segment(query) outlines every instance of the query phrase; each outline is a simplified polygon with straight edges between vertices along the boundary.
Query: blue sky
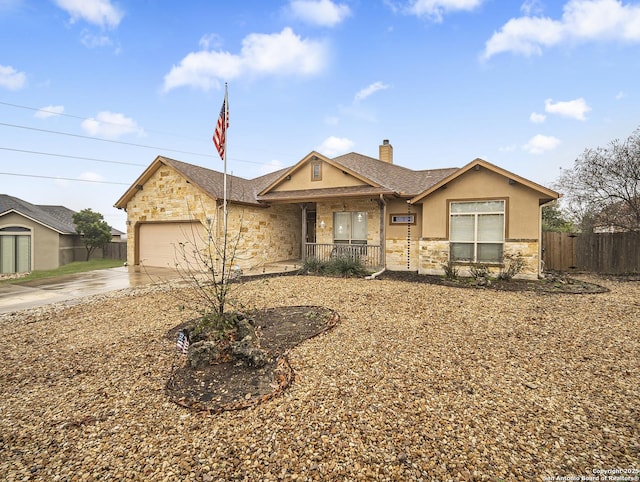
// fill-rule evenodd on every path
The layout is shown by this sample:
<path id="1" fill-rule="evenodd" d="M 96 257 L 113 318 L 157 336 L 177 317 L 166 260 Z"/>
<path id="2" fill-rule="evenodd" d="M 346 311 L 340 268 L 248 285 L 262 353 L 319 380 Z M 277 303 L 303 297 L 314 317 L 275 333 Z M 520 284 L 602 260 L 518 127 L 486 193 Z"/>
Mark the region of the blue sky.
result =
<path id="1" fill-rule="evenodd" d="M 111 207 L 158 154 L 218 170 L 223 167 L 211 140 L 227 81 L 229 88 L 228 172 L 250 178 L 293 164 L 313 150 L 332 156 L 352 151 L 376 157 L 383 138 L 394 146 L 394 163 L 414 169 L 460 167 L 479 157 L 548 187 L 587 148 L 604 146 L 613 139 L 628 137 L 640 124 L 640 1 L 604 0 L 279 0 L 213 1 L 125 0 L 0 0 L 0 191 L 37 204 L 60 204 L 76 210 L 88 208 L 101 212 L 112 226 L 125 231 L 126 214 Z"/>

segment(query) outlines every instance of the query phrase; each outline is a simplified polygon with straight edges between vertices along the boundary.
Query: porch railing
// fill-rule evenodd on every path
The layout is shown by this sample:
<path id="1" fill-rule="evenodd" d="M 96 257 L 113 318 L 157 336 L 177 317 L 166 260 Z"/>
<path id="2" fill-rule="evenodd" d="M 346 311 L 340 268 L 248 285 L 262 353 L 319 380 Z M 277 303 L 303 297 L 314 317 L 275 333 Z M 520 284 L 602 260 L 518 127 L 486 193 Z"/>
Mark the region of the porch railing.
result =
<path id="1" fill-rule="evenodd" d="M 315 258 L 320 261 L 325 262 L 336 257 L 345 257 L 353 259 L 358 259 L 366 268 L 376 268 L 382 266 L 381 251 L 381 246 L 368 244 L 333 244 L 305 243 L 305 258 Z"/>

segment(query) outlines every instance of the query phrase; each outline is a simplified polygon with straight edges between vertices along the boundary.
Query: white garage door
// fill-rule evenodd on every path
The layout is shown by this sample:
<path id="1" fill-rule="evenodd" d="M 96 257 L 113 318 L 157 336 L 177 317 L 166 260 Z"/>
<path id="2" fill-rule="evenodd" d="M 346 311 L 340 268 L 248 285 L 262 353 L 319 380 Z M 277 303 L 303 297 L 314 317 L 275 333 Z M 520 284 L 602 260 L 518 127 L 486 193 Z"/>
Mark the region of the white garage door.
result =
<path id="1" fill-rule="evenodd" d="M 139 232 L 139 244 L 140 262 L 143 266 L 164 267 L 175 267 L 177 262 L 181 267 L 185 265 L 183 252 L 187 253 L 187 257 L 192 256 L 196 244 L 202 245 L 202 237 L 205 232 L 201 222 L 180 222 L 178 223 L 163 223 L 141 224 Z M 193 263 L 193 257 L 187 263 Z M 184 251 L 181 245 L 185 246 Z"/>

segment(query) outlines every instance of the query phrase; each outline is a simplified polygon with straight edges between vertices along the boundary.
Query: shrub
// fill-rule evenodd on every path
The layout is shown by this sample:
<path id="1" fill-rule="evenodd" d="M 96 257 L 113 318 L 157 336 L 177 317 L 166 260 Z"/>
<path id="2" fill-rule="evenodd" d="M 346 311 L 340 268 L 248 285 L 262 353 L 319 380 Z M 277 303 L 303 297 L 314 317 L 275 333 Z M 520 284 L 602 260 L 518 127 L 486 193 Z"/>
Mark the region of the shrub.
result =
<path id="1" fill-rule="evenodd" d="M 475 263 L 470 266 L 469 270 L 471 275 L 474 279 L 478 280 L 482 278 L 487 280 L 489 277 L 489 268 L 485 264 L 479 263 Z"/>
<path id="2" fill-rule="evenodd" d="M 324 271 L 326 263 L 324 263 L 315 257 L 307 257 L 304 261 L 302 268 L 302 272 L 308 274 L 320 274 Z"/>
<path id="3" fill-rule="evenodd" d="M 504 266 L 501 268 L 497 278 L 501 280 L 511 280 L 516 275 L 522 271 L 526 265 L 525 261 L 521 254 L 516 255 L 505 255 L 504 260 Z"/>
<path id="4" fill-rule="evenodd" d="M 444 271 L 446 280 L 447 279 L 454 280 L 458 278 L 459 270 L 459 269 L 453 262 L 449 260 L 447 263 L 442 263 L 442 267 Z"/>
<path id="5" fill-rule="evenodd" d="M 368 273 L 359 258 L 348 256 L 339 256 L 333 258 L 327 263 L 326 270 L 328 274 L 346 277 L 366 276 Z"/>
<path id="6" fill-rule="evenodd" d="M 303 272 L 309 274 L 325 274 L 335 276 L 351 277 L 364 276 L 368 274 L 368 272 L 358 257 L 346 256 L 332 257 L 329 261 L 321 261 L 314 257 L 305 259 L 302 269 Z"/>

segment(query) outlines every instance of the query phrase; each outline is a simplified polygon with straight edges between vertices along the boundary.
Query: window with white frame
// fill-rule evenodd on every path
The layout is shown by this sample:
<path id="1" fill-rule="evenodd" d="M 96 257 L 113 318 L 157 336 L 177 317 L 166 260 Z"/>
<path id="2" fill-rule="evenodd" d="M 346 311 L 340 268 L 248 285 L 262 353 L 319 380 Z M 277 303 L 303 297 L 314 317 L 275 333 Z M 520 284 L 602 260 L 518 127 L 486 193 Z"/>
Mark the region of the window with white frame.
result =
<path id="1" fill-rule="evenodd" d="M 334 212 L 334 223 L 333 227 L 334 235 L 334 243 L 345 244 L 367 244 L 367 212 L 358 211 L 356 212 Z"/>
<path id="2" fill-rule="evenodd" d="M 502 263 L 505 232 L 505 200 L 489 200 L 485 201 L 450 202 L 450 261 L 487 263 Z"/>

